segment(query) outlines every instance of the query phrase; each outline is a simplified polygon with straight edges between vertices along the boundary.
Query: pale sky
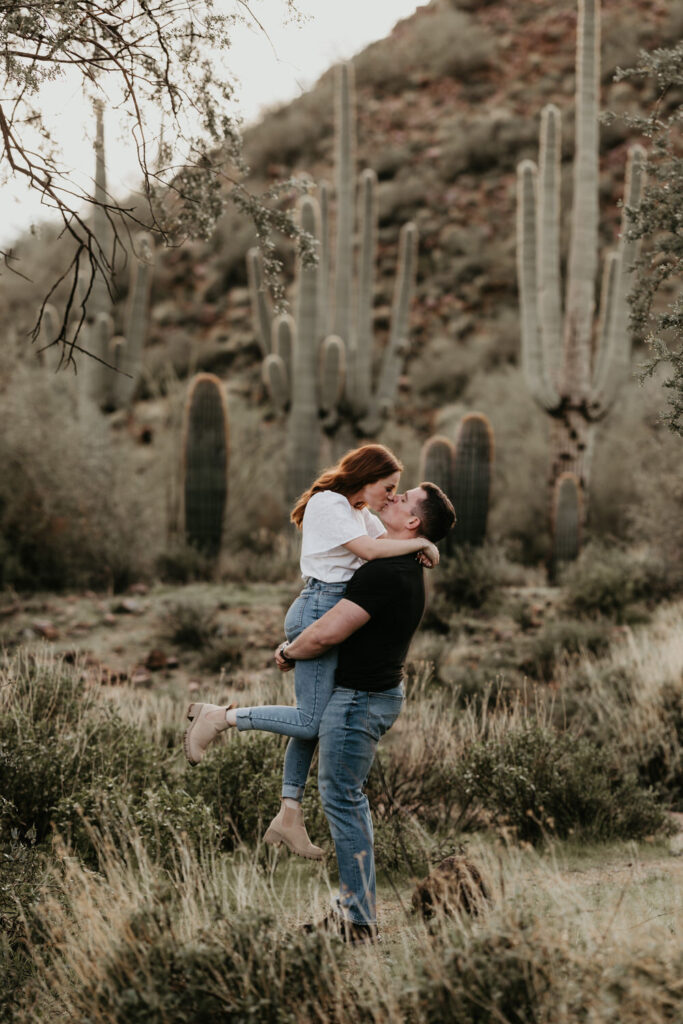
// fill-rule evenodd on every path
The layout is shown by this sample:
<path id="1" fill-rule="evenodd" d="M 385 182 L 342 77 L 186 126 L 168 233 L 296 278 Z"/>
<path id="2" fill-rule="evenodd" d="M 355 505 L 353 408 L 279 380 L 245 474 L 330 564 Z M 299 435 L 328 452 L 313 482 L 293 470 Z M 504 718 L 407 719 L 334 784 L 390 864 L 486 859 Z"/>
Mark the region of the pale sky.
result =
<path id="1" fill-rule="evenodd" d="M 239 105 L 236 111 L 248 123 L 257 120 L 264 108 L 293 99 L 311 86 L 327 68 L 340 60 L 349 58 L 370 43 L 387 35 L 399 20 L 411 14 L 429 0 L 297 0 L 300 13 L 309 16 L 305 24 L 283 24 L 284 0 L 252 0 L 250 7 L 268 32 L 268 38 L 258 29 L 239 28 L 234 33 L 232 46 L 226 55 L 226 65 L 239 81 Z M 93 146 L 94 124 L 90 105 L 83 102 L 80 86 L 75 80 L 51 82 L 42 99 L 42 107 L 64 149 L 64 160 L 81 174 L 83 183 L 92 178 L 94 161 Z M 10 184 L 0 187 L 0 245 L 5 246 L 32 224 L 45 220 L 47 212 L 25 187 Z M 132 147 L 128 147 L 113 113 L 105 113 L 105 131 L 107 143 L 108 188 L 115 196 L 125 194 L 138 180 Z"/>

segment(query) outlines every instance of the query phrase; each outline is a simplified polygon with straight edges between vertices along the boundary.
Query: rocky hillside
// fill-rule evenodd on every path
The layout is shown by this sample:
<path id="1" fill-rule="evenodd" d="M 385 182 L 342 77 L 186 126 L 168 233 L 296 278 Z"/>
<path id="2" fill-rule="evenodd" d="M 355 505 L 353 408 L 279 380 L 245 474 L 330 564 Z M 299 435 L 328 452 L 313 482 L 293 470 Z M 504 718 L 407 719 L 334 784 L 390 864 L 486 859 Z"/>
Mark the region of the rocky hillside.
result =
<path id="1" fill-rule="evenodd" d="M 433 410 L 460 397 L 474 372 L 517 360 L 519 344 L 515 263 L 515 168 L 520 159 L 536 156 L 540 108 L 550 101 L 564 109 L 564 220 L 567 225 L 571 206 L 571 171 L 576 10 L 573 0 L 525 0 L 519 4 L 461 0 L 432 3 L 398 25 L 390 37 L 369 47 L 355 58 L 358 105 L 358 167 L 371 166 L 380 179 L 380 284 L 376 297 L 376 326 L 380 334 L 387 322 L 399 227 L 407 218 L 417 221 L 420 232 L 420 256 L 412 348 L 404 382 L 404 413 L 418 414 L 421 431 L 430 429 Z M 201 366 L 246 371 L 257 357 L 246 288 L 244 252 L 253 239 L 251 225 L 232 211 L 226 214 L 209 246 L 190 245 L 166 258 L 156 283 L 151 343 L 175 345 L 182 363 L 183 353 L 201 344 Z M 296 173 L 331 180 L 334 155 L 332 74 L 328 72 L 311 92 L 266 116 L 246 137 L 247 157 L 257 180 L 267 182 Z M 683 16 L 674 4 L 652 0 L 605 0 L 603 7 L 603 107 L 620 111 L 652 102 L 650 90 L 612 82 L 615 68 L 633 63 L 639 48 L 671 43 L 681 35 Z M 626 128 L 618 122 L 602 129 L 601 226 L 604 245 L 612 244 L 618 231 L 627 138 Z M 258 387 L 256 362 L 248 378 Z"/>

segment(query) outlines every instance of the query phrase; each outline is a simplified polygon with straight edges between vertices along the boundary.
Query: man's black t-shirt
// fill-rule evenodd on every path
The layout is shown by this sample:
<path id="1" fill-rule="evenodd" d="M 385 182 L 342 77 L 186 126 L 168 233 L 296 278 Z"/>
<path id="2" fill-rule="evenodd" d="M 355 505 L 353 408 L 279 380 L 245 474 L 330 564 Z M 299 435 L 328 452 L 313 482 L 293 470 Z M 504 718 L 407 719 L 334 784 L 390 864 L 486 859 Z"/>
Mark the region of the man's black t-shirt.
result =
<path id="1" fill-rule="evenodd" d="M 368 622 L 345 640 L 340 646 L 335 681 L 337 686 L 366 691 L 377 692 L 393 688 L 401 683 L 403 665 L 413 635 L 418 626 L 424 610 L 425 602 L 423 570 L 413 554 L 367 562 L 359 568 L 348 583 L 345 598 L 362 607 L 371 617 Z"/>

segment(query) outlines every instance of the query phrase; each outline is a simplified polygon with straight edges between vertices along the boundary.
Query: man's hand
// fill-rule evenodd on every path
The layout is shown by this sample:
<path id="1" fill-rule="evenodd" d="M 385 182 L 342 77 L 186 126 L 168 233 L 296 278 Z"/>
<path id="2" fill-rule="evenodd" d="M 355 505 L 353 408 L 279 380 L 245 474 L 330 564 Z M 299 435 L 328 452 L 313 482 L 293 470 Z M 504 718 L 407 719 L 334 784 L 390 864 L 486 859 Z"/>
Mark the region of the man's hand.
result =
<path id="1" fill-rule="evenodd" d="M 274 653 L 274 657 L 279 670 L 283 672 L 288 672 L 295 668 L 295 664 L 291 659 L 287 660 L 282 656 L 281 649 L 284 644 L 280 644 L 276 649 Z"/>

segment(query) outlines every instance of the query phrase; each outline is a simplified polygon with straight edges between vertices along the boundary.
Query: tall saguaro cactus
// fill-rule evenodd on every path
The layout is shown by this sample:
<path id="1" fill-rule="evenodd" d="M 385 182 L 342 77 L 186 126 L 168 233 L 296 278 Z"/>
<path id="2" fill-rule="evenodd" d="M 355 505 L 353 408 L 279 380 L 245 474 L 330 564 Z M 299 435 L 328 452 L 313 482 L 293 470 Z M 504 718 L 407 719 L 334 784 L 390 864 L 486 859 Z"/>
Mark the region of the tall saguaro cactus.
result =
<path id="1" fill-rule="evenodd" d="M 643 190 L 645 153 L 641 146 L 630 147 L 627 166 L 619 248 L 606 259 L 599 319 L 594 327 L 598 231 L 598 111 L 600 72 L 600 0 L 578 0 L 574 189 L 564 315 L 562 311 L 560 267 L 560 161 L 561 115 L 553 104 L 542 111 L 539 162 L 524 160 L 518 168 L 518 279 L 521 313 L 523 370 L 532 395 L 551 417 L 551 463 L 549 477 L 549 505 L 552 510 L 557 481 L 566 473 L 575 477 L 579 491 L 579 507 L 585 510 L 585 494 L 588 483 L 594 426 L 611 408 L 630 365 L 631 339 L 627 324 L 627 295 L 639 243 L 629 240 L 629 230 Z"/>
<path id="2" fill-rule="evenodd" d="M 354 437 L 375 436 L 395 405 L 399 378 L 409 338 L 409 315 L 417 264 L 417 228 L 410 222 L 402 228 L 389 338 L 385 346 L 377 381 L 373 384 L 373 338 L 372 319 L 377 228 L 377 178 L 372 170 L 363 171 L 360 182 L 360 246 L 356 262 L 353 248 L 356 196 L 355 148 L 355 102 L 351 65 L 342 65 L 338 71 L 336 102 L 336 237 L 334 247 L 331 239 L 328 189 L 322 184 L 319 204 L 307 196 L 301 204 L 302 226 L 319 240 L 319 258 L 316 268 L 299 268 L 298 296 L 295 320 L 279 318 L 273 322 L 257 249 L 249 251 L 247 259 L 255 327 L 264 358 L 263 377 L 277 407 L 290 408 L 288 489 L 294 497 L 309 485 L 317 470 L 322 426 L 330 435 L 347 426 Z M 290 345 L 294 351 L 289 366 L 282 349 Z M 330 271 L 332 249 L 335 264 Z"/>
<path id="3" fill-rule="evenodd" d="M 187 541 L 214 559 L 220 550 L 228 488 L 229 430 L 227 403 L 222 382 L 214 374 L 202 373 L 195 376 L 190 386 L 185 411 L 183 434 L 183 480 L 185 533 Z"/>
<path id="4" fill-rule="evenodd" d="M 98 100 L 95 104 L 96 125 L 95 154 L 95 190 L 94 195 L 95 203 L 93 217 L 94 250 L 101 265 L 105 267 L 111 267 L 112 259 L 113 231 L 105 207 L 108 201 L 104 124 L 104 105 Z M 112 304 L 108 284 L 102 272 L 98 270 L 94 278 L 88 302 L 89 319 L 92 321 L 97 314 L 109 312 Z"/>
<path id="5" fill-rule="evenodd" d="M 343 386 L 344 362 L 344 347 L 339 338 L 328 336 L 320 346 L 318 324 L 320 314 L 319 295 L 319 265 L 305 267 L 301 261 L 298 266 L 295 317 L 280 316 L 268 327 L 271 338 L 270 350 L 263 363 L 263 378 L 275 405 L 280 409 L 289 409 L 289 415 L 286 446 L 287 479 L 287 501 L 292 502 L 309 486 L 319 467 L 322 422 L 321 413 L 332 414 Z M 302 230 L 317 238 L 319 234 L 319 206 L 313 197 L 305 196 L 300 203 L 300 222 Z M 259 280 L 260 272 L 258 253 L 253 250 L 248 256 L 252 283 Z M 262 316 L 256 304 L 257 316 Z"/>
<path id="6" fill-rule="evenodd" d="M 455 442 L 444 436 L 438 435 L 431 438 L 423 445 L 420 470 L 421 479 L 432 481 L 442 488 L 452 501 L 456 512 L 456 525 L 447 538 L 446 551 L 458 546 L 478 547 L 483 544 L 486 536 L 494 449 L 493 429 L 487 417 L 480 413 L 470 413 L 463 417 L 459 425 Z"/>

